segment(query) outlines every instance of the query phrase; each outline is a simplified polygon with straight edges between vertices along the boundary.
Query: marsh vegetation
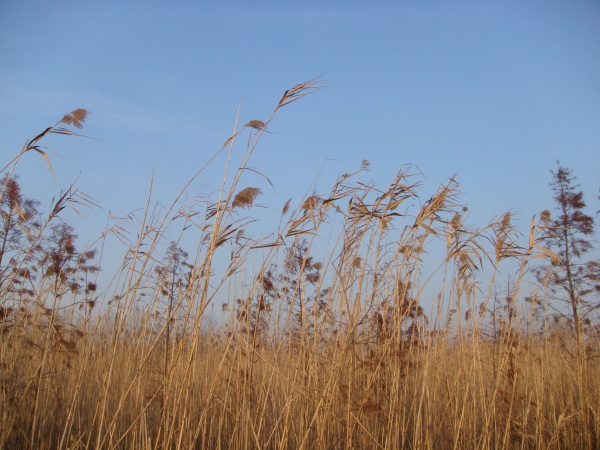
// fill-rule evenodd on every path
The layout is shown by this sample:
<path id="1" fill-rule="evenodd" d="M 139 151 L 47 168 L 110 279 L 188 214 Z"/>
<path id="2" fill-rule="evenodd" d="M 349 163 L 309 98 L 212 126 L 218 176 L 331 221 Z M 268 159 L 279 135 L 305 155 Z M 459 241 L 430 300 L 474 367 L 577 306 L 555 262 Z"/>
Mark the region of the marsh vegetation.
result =
<path id="1" fill-rule="evenodd" d="M 314 79 L 287 90 L 267 121 L 254 120 L 237 129 L 166 207 L 156 210 L 149 202 L 142 213 L 114 219 L 91 248 L 79 248 L 75 229 L 62 218 L 66 210 L 94 207 L 93 200 L 73 186 L 62 192 L 47 213 L 22 191 L 17 175 L 19 159 L 35 152 L 51 163 L 40 142 L 50 134 L 76 135 L 87 117 L 86 110 L 76 110 L 26 143 L 20 153 L 2 169 L 0 240 L 0 448 L 139 449 L 297 449 L 599 448 L 600 377 L 597 315 L 600 263 L 593 259 L 594 218 L 585 214 L 584 198 L 569 170 L 559 165 L 550 178 L 557 209 L 540 211 L 523 230 L 516 227 L 510 211 L 479 227 L 470 225 L 457 180 L 452 176 L 431 193 L 423 193 L 419 172 L 404 165 L 386 187 L 363 181 L 368 161 L 334 181 L 328 193 L 309 191 L 297 200 L 269 207 L 270 223 L 261 222 L 261 235 L 252 235 L 258 201 L 269 179 L 248 164 L 275 113 L 322 86 Z M 223 154 L 227 162 L 217 196 L 184 195 Z M 103 244 L 109 238 L 121 243 L 121 264 L 99 283 Z M 247 185 L 246 176 L 251 171 L 264 185 Z"/>

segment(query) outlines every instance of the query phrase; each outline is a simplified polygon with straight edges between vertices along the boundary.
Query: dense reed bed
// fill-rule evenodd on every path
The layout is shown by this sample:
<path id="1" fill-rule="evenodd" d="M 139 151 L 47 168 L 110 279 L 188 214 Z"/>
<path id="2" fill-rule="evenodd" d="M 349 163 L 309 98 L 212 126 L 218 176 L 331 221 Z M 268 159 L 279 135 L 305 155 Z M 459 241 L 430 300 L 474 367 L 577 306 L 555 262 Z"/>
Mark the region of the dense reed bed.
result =
<path id="1" fill-rule="evenodd" d="M 545 245 L 548 217 L 534 217 L 527 231 L 515 229 L 509 212 L 478 228 L 466 224 L 457 181 L 451 177 L 432 194 L 423 196 L 419 175 L 406 165 L 385 188 L 361 181 L 369 162 L 335 180 L 329 193 L 307 193 L 299 202 L 277 206 L 271 228 L 263 221 L 257 236 L 247 234 L 254 221 L 248 215 L 265 187 L 245 185 L 247 170 L 270 180 L 247 165 L 273 117 L 237 127 L 218 153 L 185 185 L 169 207 L 157 211 L 149 202 L 142 217 L 115 219 L 94 247 L 102 250 L 104 239 L 118 240 L 123 246 L 122 263 L 106 286 L 96 284 L 102 256 L 93 249 L 78 250 L 74 230 L 59 219 L 65 208 L 90 206 L 91 199 L 73 187 L 62 193 L 47 218 L 37 214 L 37 205 L 23 195 L 13 174 L 22 155 L 36 151 L 49 160 L 38 143 L 49 133 L 71 134 L 86 120 L 86 110 L 76 110 L 29 142 L 3 170 L 2 202 L 5 244 L 1 252 L 0 448 L 139 449 L 296 449 L 598 448 L 600 397 L 597 335 L 593 316 L 587 316 L 575 332 L 567 311 L 558 307 L 540 271 L 561 257 Z M 222 185 L 216 198 L 184 199 L 189 186 L 223 153 L 227 154 Z M 286 91 L 273 113 L 322 86 L 314 79 Z"/>

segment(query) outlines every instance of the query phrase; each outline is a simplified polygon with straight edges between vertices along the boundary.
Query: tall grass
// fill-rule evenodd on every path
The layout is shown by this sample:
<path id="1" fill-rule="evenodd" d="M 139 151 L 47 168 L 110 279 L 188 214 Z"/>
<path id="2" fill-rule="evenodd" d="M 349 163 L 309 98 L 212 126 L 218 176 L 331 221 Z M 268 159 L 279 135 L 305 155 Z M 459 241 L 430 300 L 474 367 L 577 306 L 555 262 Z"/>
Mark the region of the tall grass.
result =
<path id="1" fill-rule="evenodd" d="M 168 208 L 154 209 L 149 195 L 144 214 L 114 220 L 96 245 L 101 248 L 104 239 L 118 239 L 124 246 L 122 262 L 109 283 L 97 291 L 93 249 L 76 250 L 72 230 L 55 231 L 63 208 L 89 205 L 90 199 L 72 187 L 59 198 L 48 218 L 26 227 L 26 244 L 10 254 L 12 271 L 4 271 L 1 286 L 0 448 L 272 449 L 525 448 L 598 448 L 600 395 L 597 334 L 589 327 L 585 359 L 577 358 L 572 334 L 550 315 L 543 285 L 531 290 L 525 282 L 536 261 L 554 257 L 538 240 L 543 224 L 534 218 L 527 233 L 513 227 L 510 212 L 477 229 L 466 224 L 457 181 L 453 177 L 424 198 L 419 175 L 406 165 L 384 189 L 361 180 L 369 162 L 335 181 L 329 193 L 307 193 L 300 201 L 279 206 L 281 213 L 269 231 L 256 236 L 246 234 L 253 220 L 247 215 L 261 194 L 261 187 L 245 185 L 245 174 L 251 170 L 269 184 L 268 177 L 247 165 L 275 114 L 284 106 L 322 87 L 316 79 L 288 89 L 267 121 L 255 120 L 235 128 L 221 149 L 185 185 Z M 185 194 L 223 152 L 227 154 L 222 184 L 216 197 L 186 199 Z M 29 142 L 2 172 L 8 175 L 2 196 L 22 155 L 33 150 L 47 158 L 38 143 L 48 133 L 76 134 L 63 126 L 81 126 L 87 115 L 79 109 Z M 242 136 L 246 147 L 237 165 L 234 161 Z M 190 233 L 198 246 L 183 249 Z"/>

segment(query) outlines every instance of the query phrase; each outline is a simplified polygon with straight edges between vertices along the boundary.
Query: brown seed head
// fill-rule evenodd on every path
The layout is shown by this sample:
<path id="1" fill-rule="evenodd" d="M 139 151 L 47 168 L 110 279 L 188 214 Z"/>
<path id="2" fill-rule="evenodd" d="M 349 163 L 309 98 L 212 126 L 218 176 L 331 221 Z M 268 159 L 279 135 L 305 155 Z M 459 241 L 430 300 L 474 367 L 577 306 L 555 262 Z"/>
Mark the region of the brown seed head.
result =
<path id="1" fill-rule="evenodd" d="M 241 207 L 249 207 L 253 205 L 253 203 L 257 196 L 263 192 L 258 188 L 252 187 L 248 187 L 237 193 L 232 203 L 232 208 Z"/>
<path id="2" fill-rule="evenodd" d="M 259 120 L 252 120 L 249 122 L 244 126 L 249 127 L 259 130 L 263 130 L 266 126 L 265 123 Z"/>
<path id="3" fill-rule="evenodd" d="M 83 124 L 90 112 L 85 109 L 80 108 L 75 110 L 69 114 L 65 115 L 60 122 L 68 125 L 72 125 L 80 129 L 83 127 Z"/>

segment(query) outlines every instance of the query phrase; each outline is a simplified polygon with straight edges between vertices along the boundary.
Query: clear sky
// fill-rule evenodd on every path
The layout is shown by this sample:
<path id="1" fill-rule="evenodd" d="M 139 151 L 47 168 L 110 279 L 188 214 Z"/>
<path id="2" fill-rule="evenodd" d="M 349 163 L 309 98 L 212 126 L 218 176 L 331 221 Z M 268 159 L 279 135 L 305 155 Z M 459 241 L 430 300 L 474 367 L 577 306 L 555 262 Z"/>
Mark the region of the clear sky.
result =
<path id="1" fill-rule="evenodd" d="M 56 1 L 0 0 L 0 159 L 5 163 L 32 137 L 76 107 L 92 111 L 82 132 L 95 139 L 51 138 L 46 144 L 61 155 L 51 155 L 57 179 L 52 178 L 41 158 L 30 154 L 18 169 L 24 188 L 46 206 L 60 190 L 78 178 L 77 186 L 96 199 L 103 209 L 88 213 L 78 232 L 84 238 L 105 225 L 108 210 L 120 216 L 144 205 L 153 167 L 155 174 L 155 199 L 167 203 L 184 183 L 230 136 L 241 101 L 240 123 L 267 118 L 284 91 L 295 84 L 320 75 L 328 87 L 279 111 L 250 165 L 269 177 L 275 191 L 259 176 L 249 177 L 247 185 L 258 185 L 265 193 L 261 202 L 280 209 L 290 196 L 298 202 L 323 164 L 315 189 L 325 195 L 338 175 L 357 169 L 364 158 L 372 163 L 368 177 L 385 187 L 403 164 L 412 163 L 425 175 L 424 199 L 441 183 L 457 173 L 473 225 L 483 225 L 495 215 L 513 209 L 525 227 L 532 215 L 553 206 L 548 183 L 557 159 L 574 171 L 586 193 L 590 213 L 599 209 L 600 163 L 600 2 L 591 0 L 537 1 L 339 1 L 335 2 L 215 1 Z M 223 171 L 216 169 L 202 178 L 208 192 L 218 188 Z"/>

